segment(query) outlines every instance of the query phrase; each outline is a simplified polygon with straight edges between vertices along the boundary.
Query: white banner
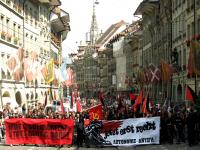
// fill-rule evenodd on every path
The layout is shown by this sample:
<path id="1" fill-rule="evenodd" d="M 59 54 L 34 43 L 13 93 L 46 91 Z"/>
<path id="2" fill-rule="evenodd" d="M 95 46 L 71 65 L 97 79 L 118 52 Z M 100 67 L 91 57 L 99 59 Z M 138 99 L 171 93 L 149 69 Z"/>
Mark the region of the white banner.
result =
<path id="1" fill-rule="evenodd" d="M 150 118 L 134 118 L 122 120 L 103 121 L 103 129 L 101 135 L 105 141 L 110 143 L 115 146 L 128 146 L 135 145 L 154 144 L 159 144 L 160 138 L 160 117 L 152 117 Z"/>

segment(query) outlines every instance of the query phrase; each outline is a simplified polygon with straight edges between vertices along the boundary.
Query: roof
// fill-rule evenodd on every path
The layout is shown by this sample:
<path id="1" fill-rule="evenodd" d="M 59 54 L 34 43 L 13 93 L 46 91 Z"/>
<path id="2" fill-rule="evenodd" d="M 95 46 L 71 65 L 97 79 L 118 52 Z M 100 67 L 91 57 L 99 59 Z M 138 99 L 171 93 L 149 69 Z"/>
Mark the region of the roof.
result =
<path id="1" fill-rule="evenodd" d="M 134 34 L 138 32 L 142 29 L 142 22 L 143 21 L 140 20 L 136 21 L 131 24 L 124 30 L 120 33 L 119 33 L 114 36 L 113 36 L 112 40 L 111 38 L 107 45 L 108 46 L 114 43 L 114 42 L 119 41 L 120 38 L 123 37 Z"/>
<path id="2" fill-rule="evenodd" d="M 121 26 L 126 24 L 122 19 L 121 21 L 117 23 L 112 25 L 107 29 L 105 33 L 103 33 L 103 35 L 96 41 L 95 45 L 101 45 L 105 44 L 106 41 L 113 36 L 113 35 Z"/>
<path id="3" fill-rule="evenodd" d="M 61 4 L 60 0 L 37 0 L 41 3 L 46 3 L 50 5 L 51 6 L 60 6 Z"/>
<path id="4" fill-rule="evenodd" d="M 142 15 L 143 13 L 147 13 L 147 14 L 152 12 L 155 8 L 156 4 L 158 4 L 159 0 L 143 0 L 137 8 L 135 12 L 134 11 L 134 15 Z"/>

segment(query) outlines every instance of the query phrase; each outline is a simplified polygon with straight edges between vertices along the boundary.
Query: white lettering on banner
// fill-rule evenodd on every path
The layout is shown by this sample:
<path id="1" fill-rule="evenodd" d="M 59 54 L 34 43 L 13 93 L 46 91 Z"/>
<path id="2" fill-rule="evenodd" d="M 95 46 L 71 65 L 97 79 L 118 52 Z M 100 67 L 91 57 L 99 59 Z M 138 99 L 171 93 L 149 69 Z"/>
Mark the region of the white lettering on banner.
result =
<path id="1" fill-rule="evenodd" d="M 159 144 L 160 138 L 160 117 L 152 117 L 150 118 L 136 118 L 121 120 L 117 121 L 113 120 L 114 121 L 105 121 L 103 124 L 103 129 L 104 129 L 101 135 L 105 141 L 109 141 L 112 145 L 119 146 L 128 146 L 135 145 L 154 144 Z M 108 122 L 109 126 L 107 127 L 106 128 L 106 123 Z M 116 125 L 117 123 L 117 127 Z"/>

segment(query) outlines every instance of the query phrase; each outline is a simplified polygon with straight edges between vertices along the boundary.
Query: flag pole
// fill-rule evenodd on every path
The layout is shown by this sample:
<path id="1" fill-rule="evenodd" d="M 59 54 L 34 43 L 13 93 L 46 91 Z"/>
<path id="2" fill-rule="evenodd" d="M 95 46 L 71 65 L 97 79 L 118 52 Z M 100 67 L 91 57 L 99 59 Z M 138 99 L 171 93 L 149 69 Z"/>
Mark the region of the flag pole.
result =
<path id="1" fill-rule="evenodd" d="M 61 32 L 61 36 L 60 39 L 61 37 L 60 42 L 60 48 L 58 52 L 59 58 L 59 63 L 58 68 L 62 67 L 61 66 L 62 60 L 62 34 Z M 61 83 L 59 80 L 58 85 L 59 83 L 58 88 L 58 92 L 59 98 L 61 101 L 62 91 L 61 87 Z"/>
<path id="2" fill-rule="evenodd" d="M 193 11 L 194 15 L 193 13 L 194 17 L 194 27 L 193 25 L 194 29 L 194 40 L 196 43 L 196 3 L 195 5 L 196 1 L 197 0 L 193 0 L 194 6 L 194 13 Z M 197 93 L 197 75 L 195 72 L 195 93 Z M 194 57 L 196 60 L 196 52 L 193 54 L 195 55 Z M 195 48 L 196 50 L 196 45 Z"/>

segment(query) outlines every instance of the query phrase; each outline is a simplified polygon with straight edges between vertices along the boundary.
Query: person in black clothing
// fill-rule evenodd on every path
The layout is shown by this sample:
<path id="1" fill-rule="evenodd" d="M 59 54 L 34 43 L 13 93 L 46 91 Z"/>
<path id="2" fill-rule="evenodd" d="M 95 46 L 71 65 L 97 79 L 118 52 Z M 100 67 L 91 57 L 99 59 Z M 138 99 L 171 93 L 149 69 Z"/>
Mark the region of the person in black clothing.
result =
<path id="1" fill-rule="evenodd" d="M 168 117 L 168 113 L 169 112 L 166 111 L 162 112 L 160 125 L 161 129 L 160 130 L 160 141 L 162 144 L 166 142 L 167 142 L 168 136 L 167 138 L 168 133 L 167 130 L 167 126 L 166 121 Z"/>
<path id="2" fill-rule="evenodd" d="M 191 109 L 189 115 L 188 113 L 188 117 L 186 119 L 187 128 L 188 134 L 188 142 L 189 146 L 191 146 L 195 144 L 195 116 L 193 110 L 194 109 Z"/>
<path id="3" fill-rule="evenodd" d="M 84 129 L 84 120 L 82 116 L 82 115 L 78 116 L 77 117 L 76 123 L 77 133 L 77 145 L 78 147 L 82 147 L 83 145 L 83 141 L 84 137 L 83 133 Z"/>
<path id="4" fill-rule="evenodd" d="M 169 115 L 168 113 L 168 117 L 166 118 L 167 132 L 168 133 L 167 138 L 169 139 L 167 139 L 170 144 L 173 144 L 173 138 L 174 130 L 173 119 L 170 113 Z"/>
<path id="5" fill-rule="evenodd" d="M 83 118 L 85 119 L 89 119 L 89 113 L 90 112 L 86 111 L 84 112 L 83 113 Z"/>
<path id="6" fill-rule="evenodd" d="M 177 137 L 177 144 L 181 142 L 185 142 L 185 141 L 184 132 L 183 134 L 184 130 L 184 120 L 181 118 L 180 113 L 181 112 L 178 112 L 175 117 L 174 120 L 175 129 Z"/>
<path id="7" fill-rule="evenodd" d="M 27 105 L 23 104 L 22 109 L 22 114 L 25 115 L 26 113 L 26 106 Z"/>

